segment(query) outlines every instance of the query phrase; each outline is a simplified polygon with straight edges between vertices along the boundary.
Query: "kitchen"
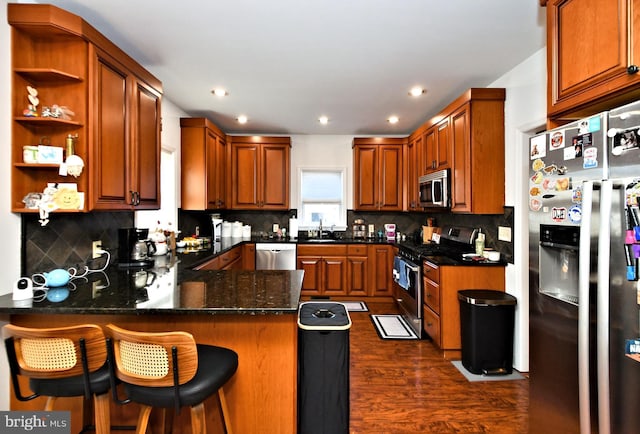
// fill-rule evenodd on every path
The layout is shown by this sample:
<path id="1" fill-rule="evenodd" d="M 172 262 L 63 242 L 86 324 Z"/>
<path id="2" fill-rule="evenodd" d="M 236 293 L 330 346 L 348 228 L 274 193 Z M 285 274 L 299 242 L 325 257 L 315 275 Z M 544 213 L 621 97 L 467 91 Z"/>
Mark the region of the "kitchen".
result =
<path id="1" fill-rule="evenodd" d="M 515 68 L 488 85 L 488 87 L 506 87 L 508 96 L 506 108 L 507 115 L 505 149 L 506 161 L 524 161 L 528 133 L 544 125 L 546 116 L 544 96 L 545 92 L 545 76 L 544 51 L 540 50 Z M 336 159 L 339 165 L 347 168 L 348 177 L 353 175 L 349 172 L 352 166 L 351 155 L 351 136 L 314 136 L 292 135 L 292 168 L 306 165 L 309 160 L 315 165 L 336 165 Z M 528 272 L 526 262 L 526 234 L 514 230 L 513 241 L 515 247 L 514 262 L 507 267 L 507 290 L 520 298 L 523 308 L 519 312 L 517 331 L 515 368 L 527 372 L 526 292 Z M 525 183 L 520 172 L 527 170 L 515 165 L 506 164 L 506 179 L 516 179 L 516 182 L 505 184 L 506 205 L 514 206 L 513 216 L 513 227 L 525 227 L 526 211 L 518 208 Z M 163 103 L 163 137 L 172 137 L 163 142 L 174 144 L 179 142 L 179 133 L 176 122 L 170 123 L 169 119 L 176 120 L 186 114 L 166 100 Z M 7 219 L 8 227 L 20 226 L 11 215 L 2 216 Z M 292 203 L 297 203 L 295 197 L 296 181 L 292 175 Z M 18 277 L 15 272 L 6 288 Z M 17 258 L 7 258 L 9 263 L 16 263 Z M 394 216 L 392 218 L 399 221 L 405 216 Z M 348 190 L 346 197 L 353 197 L 352 191 Z M 347 189 L 351 188 L 352 182 L 347 182 Z M 318 147 L 328 152 L 317 152 Z M 507 144 L 520 144 L 513 147 Z M 3 108 L 9 113 L 11 109 Z M 5 132 L 11 129 L 8 125 Z M 9 119 L 10 115 L 2 118 Z"/>
<path id="2" fill-rule="evenodd" d="M 292 168 L 311 164 L 321 166 L 335 166 L 346 167 L 348 176 L 352 176 L 350 169 L 352 165 L 352 151 L 351 146 L 352 136 L 330 135 L 292 135 Z M 544 123 L 544 99 L 541 95 L 544 85 L 544 58 L 543 53 L 539 53 L 513 73 L 514 78 L 510 76 L 503 79 L 504 82 L 513 81 L 515 89 L 507 92 L 520 93 L 521 97 L 513 99 L 509 104 L 515 104 L 519 101 L 525 101 L 521 110 L 522 116 L 530 116 L 532 107 L 537 100 L 539 109 L 536 121 L 540 125 Z M 163 134 L 165 146 L 177 146 L 179 142 L 179 118 L 187 114 L 172 104 L 166 99 L 163 103 Z M 8 255 L 7 264 L 13 263 L 13 274 L 4 287 L 10 288 L 19 275 L 19 255 Z M 18 227 L 14 230 L 7 230 L 7 234 L 20 233 L 19 224 L 19 218 L 8 212 L 2 218 L 7 220 L 6 228 Z M 534 75 L 533 71 L 538 71 L 533 83 L 538 83 L 538 89 L 524 88 L 524 90 L 517 84 L 520 80 L 530 87 L 532 82 L 529 75 Z M 507 162 L 511 154 L 519 148 L 515 147 L 506 147 Z M 353 183 L 348 181 L 346 198 L 354 197 L 350 187 Z M 526 362 L 526 356 L 520 356 L 524 362 L 519 362 L 519 369 L 526 371 L 526 367 L 521 365 Z M 9 107 L 3 107 L 7 114 L 2 118 L 7 120 L 11 118 Z M 510 119 L 517 121 L 516 126 L 521 125 L 524 121 L 512 115 Z M 296 177 L 292 176 L 292 192 L 296 192 Z M 2 41 L 9 41 L 8 32 L 8 26 L 4 26 L 5 37 Z M 12 250 L 18 252 L 20 249 L 19 244 L 14 248 L 8 248 L 2 251 Z M 503 85 L 501 82 L 491 83 L 491 86 L 499 87 Z M 517 243 L 518 232 L 514 231 L 514 243 Z M 508 189 L 514 185 L 507 184 L 507 197 L 511 194 Z M 515 255 L 515 261 L 523 261 L 522 257 Z M 54 214 L 51 224 L 55 224 L 57 219 Z M 11 201 L 5 197 L 4 207 Z M 11 131 L 8 123 L 4 131 Z M 327 152 L 318 152 L 319 147 Z M 297 202 L 295 198 L 291 198 L 293 203 Z M 398 224 L 401 225 L 401 220 L 397 219 Z M 9 65 L 8 58 L 4 63 Z M 516 169 L 508 165 L 508 169 Z M 513 113 L 519 113 L 517 108 Z M 11 243 L 9 238 L 6 243 Z M 523 79 L 518 77 L 524 75 Z M 10 139 L 4 142 L 9 143 Z M 174 122 L 169 121 L 174 118 Z"/>

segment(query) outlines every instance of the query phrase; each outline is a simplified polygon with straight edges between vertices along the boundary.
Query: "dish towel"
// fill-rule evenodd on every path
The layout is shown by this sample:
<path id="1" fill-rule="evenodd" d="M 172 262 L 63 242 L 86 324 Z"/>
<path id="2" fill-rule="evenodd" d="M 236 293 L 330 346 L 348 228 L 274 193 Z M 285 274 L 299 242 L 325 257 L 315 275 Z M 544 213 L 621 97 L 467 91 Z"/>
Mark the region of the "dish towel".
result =
<path id="1" fill-rule="evenodd" d="M 394 260 L 394 267 L 393 271 L 394 277 L 399 286 L 401 286 L 404 290 L 408 289 L 410 284 L 407 273 L 406 269 L 407 265 L 401 258 L 395 257 Z"/>

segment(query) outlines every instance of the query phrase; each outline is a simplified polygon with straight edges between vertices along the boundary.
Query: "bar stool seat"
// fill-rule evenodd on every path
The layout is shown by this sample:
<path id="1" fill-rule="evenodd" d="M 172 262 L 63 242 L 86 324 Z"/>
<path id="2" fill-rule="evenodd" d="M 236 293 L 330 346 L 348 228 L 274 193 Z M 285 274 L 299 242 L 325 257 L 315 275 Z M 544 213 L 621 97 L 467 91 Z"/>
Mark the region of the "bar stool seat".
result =
<path id="1" fill-rule="evenodd" d="M 229 349 L 207 345 L 196 344 L 198 355 L 198 369 L 192 379 L 179 387 L 179 398 L 181 406 L 193 406 L 202 402 L 223 386 L 233 375 L 237 369 L 238 359 L 237 354 Z M 132 401 L 155 407 L 171 408 L 175 406 L 175 398 L 174 387 L 148 387 L 125 383 L 124 387 L 128 396 Z"/>
<path id="2" fill-rule="evenodd" d="M 110 401 L 108 393 L 111 384 L 107 362 L 107 349 L 105 335 L 99 326 L 90 324 L 66 327 L 49 328 L 29 328 L 6 324 L 3 329 L 14 393 L 18 401 L 29 401 L 40 396 L 47 397 L 44 411 L 53 411 L 55 398 L 83 396 L 90 405 L 92 396 L 95 415 L 93 422 L 85 418 L 91 412 L 84 412 L 83 431 L 92 429 L 94 424 L 96 433 L 105 434 L 110 433 Z M 25 397 L 20 388 L 18 376 L 29 377 L 29 387 L 33 393 Z"/>
<path id="3" fill-rule="evenodd" d="M 234 375 L 238 366 L 238 355 L 233 351 L 226 348 L 208 345 L 196 344 L 192 335 L 182 331 L 157 333 L 129 331 L 110 324 L 107 327 L 109 350 L 108 358 L 111 370 L 112 381 L 118 380 L 122 382 L 126 399 L 118 398 L 116 387 L 112 387 L 114 399 L 120 403 L 136 402 L 142 406 L 138 420 L 137 433 L 142 434 L 146 432 L 152 408 L 174 408 L 177 414 L 182 407 L 190 407 L 192 428 L 193 433 L 206 434 L 204 402 L 207 398 L 217 392 L 222 412 L 222 417 L 227 434 L 232 433 L 223 387 Z"/>

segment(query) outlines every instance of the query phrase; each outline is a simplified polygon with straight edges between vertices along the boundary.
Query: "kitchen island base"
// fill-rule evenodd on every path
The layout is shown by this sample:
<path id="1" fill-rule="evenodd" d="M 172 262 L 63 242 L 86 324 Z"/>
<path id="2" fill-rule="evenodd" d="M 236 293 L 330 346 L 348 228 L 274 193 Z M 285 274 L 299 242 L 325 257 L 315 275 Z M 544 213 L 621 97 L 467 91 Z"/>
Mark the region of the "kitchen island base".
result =
<path id="1" fill-rule="evenodd" d="M 32 327 L 44 327 L 91 323 L 103 326 L 110 323 L 133 330 L 158 332 L 180 330 L 192 333 L 198 343 L 227 347 L 238 353 L 239 365 L 236 374 L 224 387 L 233 431 L 242 434 L 273 432 L 294 434 L 296 430 L 297 323 L 295 315 L 209 315 L 205 314 L 161 315 L 79 315 L 15 314 L 10 316 L 10 322 L 17 325 Z M 224 433 L 217 394 L 205 400 L 207 434 Z M 111 402 L 111 425 L 135 425 L 139 408 L 136 404 L 120 405 Z M 82 422 L 83 398 L 66 398 L 59 400 L 56 410 L 72 410 L 72 432 L 79 432 Z M 188 407 L 173 418 L 173 434 L 191 433 Z M 11 410 L 43 410 L 45 397 L 27 402 L 21 402 L 11 395 Z M 153 410 L 151 426 L 153 432 L 162 432 L 163 411 Z M 24 387 L 28 387 L 26 380 Z"/>

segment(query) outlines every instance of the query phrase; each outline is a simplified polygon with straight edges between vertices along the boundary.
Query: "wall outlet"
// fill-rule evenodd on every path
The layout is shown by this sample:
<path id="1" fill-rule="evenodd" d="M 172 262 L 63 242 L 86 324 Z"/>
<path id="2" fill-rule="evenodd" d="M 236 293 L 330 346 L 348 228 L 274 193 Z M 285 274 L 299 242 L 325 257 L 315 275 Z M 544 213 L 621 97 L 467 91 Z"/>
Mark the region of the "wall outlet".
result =
<path id="1" fill-rule="evenodd" d="M 101 256 L 101 253 L 97 252 L 102 249 L 102 242 L 99 240 L 92 242 L 92 257 L 93 259 L 98 258 Z"/>
<path id="2" fill-rule="evenodd" d="M 498 240 L 507 242 L 511 242 L 512 240 L 512 232 L 511 227 L 508 227 L 498 226 Z"/>

